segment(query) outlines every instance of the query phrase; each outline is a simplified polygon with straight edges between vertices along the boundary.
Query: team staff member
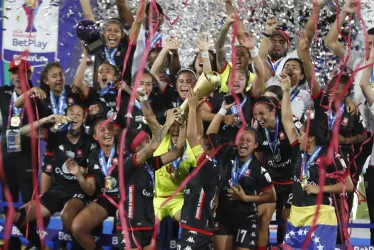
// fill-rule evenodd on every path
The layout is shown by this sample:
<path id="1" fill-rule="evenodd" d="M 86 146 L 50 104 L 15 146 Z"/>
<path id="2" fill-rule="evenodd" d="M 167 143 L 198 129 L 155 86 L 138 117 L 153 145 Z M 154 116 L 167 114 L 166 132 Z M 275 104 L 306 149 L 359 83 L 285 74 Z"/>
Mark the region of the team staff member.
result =
<path id="1" fill-rule="evenodd" d="M 63 132 L 57 132 L 53 133 L 48 130 L 40 130 L 39 137 L 46 140 L 52 150 L 54 161 L 53 165 L 48 165 L 44 166 L 42 174 L 49 177 L 42 180 L 49 182 L 42 185 L 49 186 L 48 191 L 42 194 L 40 199 L 41 205 L 41 214 L 43 218 L 48 217 L 60 211 L 64 229 L 70 231 L 73 218 L 82 210 L 87 201 L 87 197 L 94 195 L 95 185 L 93 179 L 85 177 L 87 157 L 92 147 L 92 141 L 89 135 L 84 132 L 84 121 L 85 115 L 84 110 L 81 106 L 73 105 L 67 109 L 67 115 L 71 120 L 68 130 Z M 24 230 L 27 222 L 36 220 L 36 203 L 31 201 L 18 210 L 14 216 L 14 223 L 20 230 Z M 32 124 L 36 128 L 47 123 L 58 123 L 63 117 L 59 115 L 53 114 Z M 41 247 L 38 234 L 30 232 L 36 230 L 30 229 L 29 240 L 37 247 Z M 31 136 L 31 124 L 21 128 L 20 134 Z"/>
<path id="2" fill-rule="evenodd" d="M 258 150 L 261 158 L 260 162 L 263 162 L 265 167 L 269 172 L 275 186 L 277 197 L 277 208 L 282 208 L 281 218 L 284 225 L 284 227 L 290 210 L 292 199 L 292 190 L 294 165 L 293 152 L 296 150 L 294 145 L 290 144 L 285 133 L 284 125 L 282 123 L 279 106 L 275 99 L 264 97 L 260 97 L 254 105 L 254 117 L 259 125 L 258 130 L 264 140 Z M 259 213 L 261 214 L 260 239 L 260 246 L 264 246 L 267 245 L 268 237 L 268 228 L 274 208 L 274 204 L 261 204 L 261 208 L 259 208 Z M 300 122 L 295 117 L 294 126 L 300 129 L 301 125 Z"/>
<path id="3" fill-rule="evenodd" d="M 331 195 L 333 193 L 339 194 L 345 191 L 353 191 L 353 185 L 346 165 L 342 157 L 335 151 L 333 157 L 327 155 L 329 141 L 328 136 L 328 131 L 323 123 L 318 120 L 310 120 L 308 138 L 306 138 L 306 124 L 301 128 L 300 137 L 293 124 L 293 120 L 290 101 L 290 93 L 291 81 L 289 76 L 285 73 L 280 76 L 283 91 L 282 110 L 282 121 L 290 144 L 295 145 L 298 149 L 295 153 L 296 163 L 294 173 L 293 198 L 291 212 L 287 224 L 287 232 L 284 239 L 284 243 L 294 249 L 302 248 L 313 222 L 314 217 L 317 216 L 316 227 L 308 244 L 308 248 L 319 249 L 334 249 L 337 229 L 337 221 Z M 317 196 L 321 191 L 323 194 L 322 203 L 316 215 L 317 203 Z M 322 181 L 319 180 L 321 172 L 324 176 Z"/>
<path id="4" fill-rule="evenodd" d="M 25 60 L 16 58 L 11 61 L 8 69 L 11 81 L 13 85 L 0 88 L 0 105 L 1 115 L 0 120 L 1 127 L 2 154 L 4 165 L 4 170 L 5 178 L 1 183 L 3 192 L 5 185 L 7 185 L 11 194 L 13 203 L 19 201 L 19 194 L 21 193 L 23 203 L 26 203 L 30 201 L 32 197 L 33 187 L 32 175 L 31 144 L 30 138 L 26 137 L 21 137 L 21 142 L 20 147 L 16 150 L 12 149 L 10 144 L 7 141 L 7 132 L 10 130 L 18 131 L 21 126 L 28 123 L 27 111 L 25 110 L 14 107 L 14 103 L 16 100 L 23 92 L 21 85 L 21 80 L 19 74 L 21 70 L 25 72 L 26 76 L 25 81 L 28 86 L 23 86 L 26 88 L 32 88 L 31 77 L 32 72 L 29 63 Z M 17 250 L 17 249 L 21 249 L 21 242 L 16 238 L 10 238 L 10 248 Z M 5 201 L 5 195 L 3 194 L 3 201 Z M 7 211 L 7 207 L 5 207 L 5 215 Z M 34 109 L 32 112 L 35 113 Z"/>
<path id="5" fill-rule="evenodd" d="M 217 191 L 221 178 L 221 170 L 218 164 L 215 150 L 220 144 L 220 136 L 216 134 L 203 135 L 203 126 L 197 94 L 190 89 L 188 99 L 189 109 L 187 138 L 190 145 L 193 148 L 194 154 L 198 160 L 197 165 L 203 164 L 200 170 L 194 169 L 191 171 L 191 175 L 196 175 L 187 183 L 184 196 L 184 203 L 181 214 L 181 223 L 182 231 L 181 236 L 176 249 L 208 249 L 209 244 L 214 231 L 214 216 L 215 200 L 217 195 Z"/>
<path id="6" fill-rule="evenodd" d="M 183 150 L 183 155 L 170 164 L 166 164 L 160 169 L 156 171 L 156 196 L 154 200 L 155 213 L 158 217 L 160 221 L 169 216 L 175 220 L 180 222 L 181 211 L 183 204 L 183 190 L 179 193 L 164 206 L 161 209 L 161 204 L 172 195 L 186 177 L 191 168 L 196 166 L 196 159 L 188 142 L 186 140 Z M 138 95 L 141 96 L 142 111 L 146 120 L 148 125 L 154 134 L 162 127 L 156 118 L 152 110 L 152 108 L 143 89 L 138 89 Z M 177 124 L 173 124 L 164 138 L 159 147 L 154 154 L 156 156 L 161 155 L 173 149 L 177 143 L 180 128 Z"/>
<path id="7" fill-rule="evenodd" d="M 241 133 L 236 147 L 230 146 L 220 158 L 220 164 L 223 168 L 222 186 L 220 190 L 215 226 L 214 248 L 219 250 L 236 249 L 256 249 L 258 236 L 258 226 L 257 203 L 275 202 L 275 191 L 269 173 L 261 165 L 254 154 L 254 150 L 261 144 L 260 136 L 257 131 L 252 128 L 247 128 Z M 225 113 L 232 105 L 226 105 L 224 101 L 220 111 L 213 120 L 206 134 L 218 132 L 219 126 Z M 259 188 L 263 192 L 259 195 L 256 194 Z"/>

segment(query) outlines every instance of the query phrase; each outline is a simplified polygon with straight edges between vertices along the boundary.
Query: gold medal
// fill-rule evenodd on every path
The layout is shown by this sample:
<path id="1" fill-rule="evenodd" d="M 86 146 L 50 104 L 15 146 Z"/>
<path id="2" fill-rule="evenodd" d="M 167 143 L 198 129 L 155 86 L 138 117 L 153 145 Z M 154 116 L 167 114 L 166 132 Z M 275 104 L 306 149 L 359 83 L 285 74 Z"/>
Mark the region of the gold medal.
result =
<path id="1" fill-rule="evenodd" d="M 18 116 L 15 116 L 11 117 L 11 119 L 10 126 L 13 127 L 18 128 L 20 125 L 20 117 Z"/>
<path id="2" fill-rule="evenodd" d="M 306 184 L 307 186 L 307 179 L 304 175 L 302 178 L 301 187 L 304 188 L 305 186 Z"/>
<path id="3" fill-rule="evenodd" d="M 175 182 L 178 182 L 179 181 L 180 173 L 178 170 L 179 169 L 172 169 L 171 175 L 171 179 Z"/>
<path id="4" fill-rule="evenodd" d="M 113 184 L 111 178 L 112 177 L 106 177 L 105 180 L 105 188 L 108 190 L 112 190 L 113 186 Z"/>

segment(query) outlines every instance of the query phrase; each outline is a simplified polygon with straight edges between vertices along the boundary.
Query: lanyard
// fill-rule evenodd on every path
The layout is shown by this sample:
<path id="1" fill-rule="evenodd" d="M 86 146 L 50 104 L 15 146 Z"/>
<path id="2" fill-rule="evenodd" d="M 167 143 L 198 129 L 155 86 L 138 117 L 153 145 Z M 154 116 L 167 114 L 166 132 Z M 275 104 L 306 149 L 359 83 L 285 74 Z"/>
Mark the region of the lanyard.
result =
<path id="1" fill-rule="evenodd" d="M 146 161 L 145 164 L 144 162 L 145 167 L 150 175 L 151 179 L 151 183 L 153 188 L 155 187 L 155 174 L 154 172 L 150 167 Z"/>
<path id="2" fill-rule="evenodd" d="M 238 114 L 239 112 L 238 108 L 236 104 L 234 104 L 230 109 L 232 114 Z M 243 108 L 243 107 L 245 104 L 248 98 L 247 95 L 243 101 L 242 101 L 240 105 L 241 107 L 242 110 Z"/>
<path id="3" fill-rule="evenodd" d="M 301 168 L 301 177 L 305 177 L 307 176 L 307 172 L 310 166 L 315 160 L 318 156 L 322 148 L 321 146 L 318 146 L 313 152 L 311 156 L 310 157 L 303 155 L 306 157 L 303 157 Z"/>
<path id="4" fill-rule="evenodd" d="M 135 107 L 139 110 L 143 110 L 142 109 L 141 101 L 140 103 L 136 98 L 134 103 Z"/>
<path id="5" fill-rule="evenodd" d="M 106 87 L 105 87 L 100 91 L 100 95 L 104 96 L 104 95 L 108 94 L 109 90 L 113 88 L 114 86 L 114 82 L 108 82 Z"/>
<path id="6" fill-rule="evenodd" d="M 251 155 L 242 166 L 243 167 L 239 168 L 239 161 L 238 156 L 235 158 L 234 163 L 232 169 L 232 185 L 235 186 L 239 185 L 239 182 L 242 177 L 248 169 L 252 160 L 253 156 Z"/>
<path id="7" fill-rule="evenodd" d="M 156 46 L 160 41 L 161 44 L 162 37 L 162 33 L 158 32 L 157 31 L 154 35 L 153 39 L 151 43 L 150 48 L 151 49 L 155 48 Z M 146 35 L 146 40 L 150 39 L 149 38 L 149 32 L 147 32 Z M 162 46 L 162 44 L 159 45 Z M 157 47 L 159 47 L 158 45 Z"/>
<path id="8" fill-rule="evenodd" d="M 276 152 L 277 146 L 277 140 L 278 132 L 279 120 L 277 115 L 276 118 L 276 126 L 274 134 L 274 139 L 275 140 L 271 141 L 270 136 L 270 134 L 267 128 L 264 129 L 264 130 L 266 137 L 267 140 L 269 144 L 269 146 L 273 154 L 277 153 Z"/>
<path id="9" fill-rule="evenodd" d="M 182 158 L 182 157 L 186 151 L 186 145 L 185 143 L 184 150 L 182 156 L 181 156 L 177 159 L 172 162 L 172 169 L 178 169 L 180 165 Z M 171 143 L 171 144 L 171 148 L 173 151 L 174 147 L 173 143 Z"/>
<path id="10" fill-rule="evenodd" d="M 110 169 L 112 165 L 113 158 L 116 152 L 116 145 L 114 144 L 111 150 L 110 155 L 108 159 L 108 162 L 105 162 L 105 156 L 103 152 L 103 150 L 100 150 L 99 158 L 99 162 L 101 170 L 105 177 L 106 176 L 107 176 Z"/>
<path id="11" fill-rule="evenodd" d="M 11 117 L 14 115 L 18 117 L 20 117 L 20 123 L 19 127 L 22 127 L 23 117 L 24 113 L 22 108 L 17 108 L 14 106 L 14 102 L 18 97 L 18 93 L 17 95 L 16 91 L 13 91 L 9 106 L 8 115 L 8 122 L 7 127 L 9 130 L 11 122 Z"/>
<path id="12" fill-rule="evenodd" d="M 329 129 L 332 130 L 334 126 L 334 124 L 336 120 L 339 117 L 343 114 L 345 108 L 345 104 L 346 103 L 342 102 L 338 111 L 333 115 L 332 116 L 332 112 L 329 112 Z"/>
<path id="13" fill-rule="evenodd" d="M 291 91 L 290 96 L 290 100 L 291 102 L 297 97 L 301 90 L 301 86 L 297 85 L 299 86 L 297 86 Z"/>
<path id="14" fill-rule="evenodd" d="M 106 46 L 105 49 L 105 57 L 109 62 L 112 65 L 116 66 L 116 63 L 114 57 L 118 50 L 118 48 L 117 47 L 111 50 Z"/>
<path id="15" fill-rule="evenodd" d="M 65 113 L 65 109 L 66 103 L 65 101 L 66 97 L 65 88 L 61 93 L 59 97 L 58 105 L 56 99 L 52 91 L 50 91 L 50 103 L 53 114 L 64 115 Z"/>
<path id="16" fill-rule="evenodd" d="M 275 63 L 273 63 L 270 57 L 268 57 L 268 61 L 274 73 L 276 72 L 279 66 L 283 59 L 284 58 L 278 59 L 279 60 Z"/>

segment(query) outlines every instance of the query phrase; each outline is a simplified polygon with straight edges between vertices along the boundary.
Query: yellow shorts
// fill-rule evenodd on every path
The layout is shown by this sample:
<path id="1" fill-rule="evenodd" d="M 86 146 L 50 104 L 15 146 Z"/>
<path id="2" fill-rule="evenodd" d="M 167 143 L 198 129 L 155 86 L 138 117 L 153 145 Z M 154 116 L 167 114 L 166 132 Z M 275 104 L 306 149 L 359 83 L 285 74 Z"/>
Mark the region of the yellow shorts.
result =
<path id="1" fill-rule="evenodd" d="M 169 198 L 159 197 L 155 197 L 154 200 L 154 206 L 155 214 L 161 222 L 165 217 L 169 216 L 173 218 L 176 213 L 182 209 L 184 203 L 184 199 L 183 194 L 181 194 L 176 196 L 167 203 L 161 208 L 160 208 L 163 202 Z"/>

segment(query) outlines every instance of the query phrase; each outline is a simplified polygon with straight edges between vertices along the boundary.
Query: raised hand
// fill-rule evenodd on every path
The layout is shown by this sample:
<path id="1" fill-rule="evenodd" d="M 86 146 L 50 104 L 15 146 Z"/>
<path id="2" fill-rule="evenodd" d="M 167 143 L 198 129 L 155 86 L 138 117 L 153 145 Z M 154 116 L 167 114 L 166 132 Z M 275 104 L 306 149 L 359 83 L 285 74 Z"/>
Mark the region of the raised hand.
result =
<path id="1" fill-rule="evenodd" d="M 180 40 L 178 38 L 168 37 L 170 38 L 166 39 L 164 46 L 166 48 L 169 50 L 175 50 L 179 49 L 180 45 Z"/>
<path id="2" fill-rule="evenodd" d="M 99 113 L 100 109 L 98 104 L 93 104 L 95 105 L 90 105 L 88 111 L 89 111 L 89 115 L 93 116 L 94 115 L 98 113 Z"/>
<path id="3" fill-rule="evenodd" d="M 277 26 L 278 23 L 276 17 L 272 17 L 268 18 L 266 22 L 265 33 L 271 35 Z"/>
<path id="4" fill-rule="evenodd" d="M 191 87 L 189 87 L 188 100 L 188 104 L 191 109 L 196 109 L 201 103 L 198 98 L 198 96 L 199 90 L 197 89 L 195 93 Z"/>
<path id="5" fill-rule="evenodd" d="M 32 95 L 33 95 L 38 98 L 41 99 L 45 99 L 47 96 L 45 92 L 43 92 L 45 91 L 37 87 L 33 87 L 31 90 Z"/>
<path id="6" fill-rule="evenodd" d="M 235 102 L 234 102 L 230 104 L 226 104 L 225 100 L 224 100 L 221 106 L 221 108 L 225 109 L 226 110 L 230 109 L 231 107 L 235 105 Z"/>
<path id="7" fill-rule="evenodd" d="M 228 195 L 231 201 L 232 200 L 238 200 L 245 201 L 246 194 L 245 193 L 243 189 L 239 184 L 237 187 L 232 186 L 229 190 L 228 188 Z"/>
<path id="8" fill-rule="evenodd" d="M 255 47 L 255 41 L 252 33 L 246 32 L 245 32 L 243 37 L 240 41 L 243 46 L 250 50 L 254 49 Z"/>
<path id="9" fill-rule="evenodd" d="M 140 87 L 138 88 L 137 89 L 137 93 L 139 96 L 140 97 L 147 95 L 146 94 L 145 89 L 141 87 Z"/>
<path id="10" fill-rule="evenodd" d="M 199 33 L 197 39 L 196 46 L 198 47 L 200 51 L 208 51 L 210 47 L 209 38 L 208 39 L 208 34 L 204 33 L 205 34 Z"/>
<path id="11" fill-rule="evenodd" d="M 227 16 L 226 20 L 226 24 L 230 25 L 231 26 L 234 22 L 235 24 L 236 17 L 235 19 L 235 14 L 231 14 Z"/>
<path id="12" fill-rule="evenodd" d="M 82 174 L 81 170 L 80 172 L 80 168 L 79 166 L 74 159 L 69 158 L 65 163 L 68 171 L 69 171 L 69 173 L 75 176 L 78 176 Z"/>
<path id="13" fill-rule="evenodd" d="M 346 1 L 342 9 L 342 11 L 348 14 L 353 14 L 357 12 L 358 6 L 357 0 L 346 0 Z"/>
<path id="14" fill-rule="evenodd" d="M 290 90 L 291 86 L 291 80 L 289 76 L 289 75 L 284 72 L 283 71 L 280 75 L 281 83 L 282 90 L 285 92 Z"/>
<path id="15" fill-rule="evenodd" d="M 166 123 L 170 125 L 173 124 L 176 119 L 181 116 L 180 111 L 177 110 L 179 109 L 174 108 L 173 109 L 169 109 L 167 112 L 166 121 Z"/>
<path id="16" fill-rule="evenodd" d="M 304 31 L 300 31 L 298 35 L 298 39 L 299 39 L 298 45 L 297 45 L 299 49 L 302 49 L 300 50 L 305 51 L 309 49 L 310 45 L 309 41 L 306 35 L 306 32 Z"/>

